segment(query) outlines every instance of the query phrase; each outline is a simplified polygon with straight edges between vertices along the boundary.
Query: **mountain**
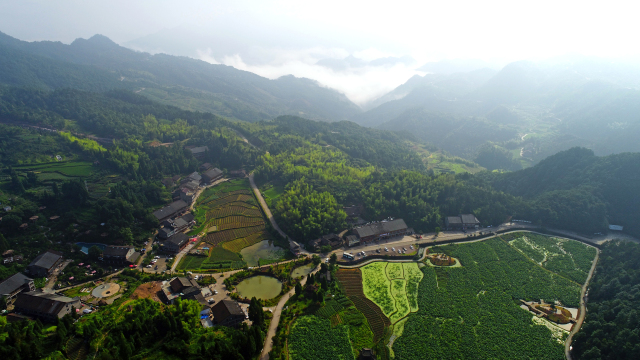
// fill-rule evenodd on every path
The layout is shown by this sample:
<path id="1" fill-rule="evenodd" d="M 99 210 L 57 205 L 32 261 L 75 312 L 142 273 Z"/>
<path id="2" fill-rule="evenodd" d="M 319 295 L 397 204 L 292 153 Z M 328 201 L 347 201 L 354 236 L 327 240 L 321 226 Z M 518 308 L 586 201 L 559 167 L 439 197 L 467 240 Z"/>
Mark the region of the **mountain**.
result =
<path id="1" fill-rule="evenodd" d="M 102 74 L 108 73 L 125 83 L 122 87 L 135 88 L 143 95 L 166 104 L 176 105 L 189 110 L 210 111 L 216 114 L 248 121 L 255 121 L 288 114 L 301 115 L 313 119 L 332 121 L 346 119 L 360 112 L 359 108 L 341 93 L 324 87 L 312 80 L 287 76 L 272 80 L 228 66 L 212 64 L 199 60 L 162 54 L 152 55 L 127 49 L 100 35 L 96 35 L 88 39 L 78 39 L 69 45 L 58 42 L 25 42 L 0 33 L 0 46 L 42 57 L 29 63 L 42 63 L 44 58 L 56 62 L 82 66 Z M 42 81 L 31 75 L 34 79 L 22 81 L 37 87 Z"/>
<path id="2" fill-rule="evenodd" d="M 525 166 L 529 166 L 557 152 L 576 146 L 588 147 L 600 155 L 640 151 L 640 145 L 636 140 L 640 134 L 640 119 L 637 115 L 640 110 L 640 67 L 624 62 L 615 62 L 573 57 L 554 59 L 543 62 L 518 61 L 507 65 L 497 72 L 486 69 L 450 74 L 429 74 L 422 77 L 416 76 L 369 105 L 366 112 L 354 116 L 352 120 L 361 125 L 402 130 L 468 159 L 476 160 L 481 149 L 491 149 L 490 153 L 506 155 L 505 150 L 512 152 L 513 157 Z M 474 134 L 460 135 L 455 129 L 461 122 Z M 456 119 L 451 125 L 444 121 L 433 121 L 446 115 Z"/>
<path id="3" fill-rule="evenodd" d="M 433 112 L 444 112 L 453 113 L 462 111 L 469 106 L 477 106 L 473 104 L 467 104 L 463 97 L 468 93 L 472 92 L 494 76 L 496 72 L 490 69 L 482 69 L 467 73 L 458 73 L 449 75 L 435 74 L 428 74 L 422 77 L 417 75 L 409 79 L 406 83 L 399 86 L 394 90 L 375 100 L 366 106 L 370 110 L 355 116 L 350 120 L 365 126 L 377 126 L 398 116 L 405 111 L 412 108 L 423 107 Z M 465 101 L 462 106 L 459 101 Z"/>
<path id="4" fill-rule="evenodd" d="M 637 220 L 640 216 L 638 205 L 640 201 L 640 153 L 625 153 L 600 157 L 596 156 L 592 150 L 581 148 L 572 148 L 549 157 L 530 168 L 515 172 L 499 174 L 495 173 L 484 173 L 492 187 L 498 190 L 536 202 L 544 209 L 543 203 L 554 209 L 563 209 L 576 217 L 585 215 L 590 209 L 584 205 L 602 203 L 609 223 L 624 226 L 625 231 L 636 236 L 640 233 L 640 226 Z M 559 224 L 570 219 L 558 218 L 558 210 L 554 210 L 544 215 L 550 223 Z"/>

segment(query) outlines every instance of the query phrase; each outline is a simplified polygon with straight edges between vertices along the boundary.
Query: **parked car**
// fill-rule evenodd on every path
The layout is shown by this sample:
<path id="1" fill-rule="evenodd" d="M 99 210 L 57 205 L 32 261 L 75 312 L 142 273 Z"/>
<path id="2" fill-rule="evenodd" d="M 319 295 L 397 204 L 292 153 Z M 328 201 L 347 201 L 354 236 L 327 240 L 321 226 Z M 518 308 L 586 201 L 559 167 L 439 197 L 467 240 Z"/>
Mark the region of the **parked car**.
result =
<path id="1" fill-rule="evenodd" d="M 392 252 L 395 252 L 396 251 L 394 247 L 392 247 Z"/>
<path id="2" fill-rule="evenodd" d="M 380 249 L 377 249 L 376 252 L 379 253 L 381 252 Z"/>
<path id="3" fill-rule="evenodd" d="M 389 251 L 387 247 L 385 247 L 385 251 L 388 252 Z"/>

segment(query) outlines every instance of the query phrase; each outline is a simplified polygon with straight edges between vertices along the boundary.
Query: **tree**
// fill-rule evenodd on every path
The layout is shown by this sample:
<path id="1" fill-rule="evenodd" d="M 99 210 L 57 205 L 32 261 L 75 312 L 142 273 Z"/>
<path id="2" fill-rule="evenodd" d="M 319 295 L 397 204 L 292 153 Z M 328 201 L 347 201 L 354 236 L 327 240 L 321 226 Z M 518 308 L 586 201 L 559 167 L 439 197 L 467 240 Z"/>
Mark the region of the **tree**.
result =
<path id="1" fill-rule="evenodd" d="M 303 291 L 302 287 L 299 282 L 297 284 L 296 282 L 295 289 L 295 294 L 299 296 L 299 295 L 302 294 L 302 290 Z"/>
<path id="2" fill-rule="evenodd" d="M 250 319 L 255 326 L 261 326 L 264 322 L 264 313 L 261 301 L 256 298 L 257 297 L 252 297 L 249 308 L 248 314 Z"/>
<path id="3" fill-rule="evenodd" d="M 317 255 L 313 255 L 312 257 L 312 261 L 315 266 L 316 266 L 321 263 L 321 258 L 318 256 Z"/>
<path id="4" fill-rule="evenodd" d="M 331 251 L 332 250 L 331 246 L 327 245 L 323 245 L 325 246 L 321 246 L 320 251 L 323 253 L 327 253 Z"/>
<path id="5" fill-rule="evenodd" d="M 336 264 L 337 260 L 338 260 L 337 255 L 336 253 L 332 253 L 330 257 L 330 263 L 334 265 Z"/>
<path id="6" fill-rule="evenodd" d="M 27 180 L 30 186 L 33 187 L 37 185 L 37 176 L 33 171 L 29 171 L 28 173 L 27 171 Z"/>
<path id="7" fill-rule="evenodd" d="M 134 240 L 133 235 L 131 229 L 127 227 L 128 228 L 121 228 L 119 232 L 120 236 L 122 236 L 125 241 L 125 242 L 130 243 Z"/>
<path id="8" fill-rule="evenodd" d="M 322 263 L 320 267 L 320 271 L 321 273 L 325 273 L 328 269 L 328 267 L 326 263 Z"/>
<path id="9" fill-rule="evenodd" d="M 60 195 L 60 190 L 57 183 L 55 182 L 53 182 L 52 189 L 54 195 L 57 199 Z"/>
<path id="10" fill-rule="evenodd" d="M 435 227 L 435 236 L 438 236 L 441 231 L 441 228 L 439 227 Z"/>
<path id="11" fill-rule="evenodd" d="M 1 234 L 0 235 L 0 253 L 4 253 L 5 251 L 9 249 L 10 246 L 8 242 L 5 237 Z"/>
<path id="12" fill-rule="evenodd" d="M 94 259 L 98 259 L 102 255 L 102 251 L 99 247 L 94 245 L 88 249 L 88 254 L 90 258 Z"/>

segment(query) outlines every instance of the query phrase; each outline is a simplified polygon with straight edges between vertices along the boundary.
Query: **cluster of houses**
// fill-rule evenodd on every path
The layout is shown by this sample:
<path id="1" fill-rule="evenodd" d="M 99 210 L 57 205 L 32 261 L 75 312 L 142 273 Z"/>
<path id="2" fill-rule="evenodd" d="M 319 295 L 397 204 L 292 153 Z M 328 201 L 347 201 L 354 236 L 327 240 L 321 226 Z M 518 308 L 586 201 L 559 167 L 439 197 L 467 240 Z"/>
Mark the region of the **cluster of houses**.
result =
<path id="1" fill-rule="evenodd" d="M 336 249 L 345 245 L 350 247 L 362 244 L 367 244 L 376 241 L 385 240 L 390 238 L 413 234 L 413 229 L 407 227 L 406 223 L 401 219 L 390 219 L 377 222 L 370 223 L 360 226 L 354 228 L 343 238 L 336 234 L 328 234 L 309 242 L 309 246 L 311 250 L 318 251 L 322 248 L 328 246 L 332 249 Z M 295 253 L 294 249 L 292 246 L 291 251 Z"/>
<path id="2" fill-rule="evenodd" d="M 202 326 L 207 327 L 215 325 L 233 327 L 239 327 L 248 317 L 244 310 L 236 301 L 230 300 L 222 300 L 212 306 L 205 298 L 212 295 L 210 289 L 205 287 L 201 288 L 197 282 L 190 277 L 176 277 L 168 281 L 163 282 L 161 289 L 161 294 L 160 299 L 167 304 L 173 304 L 176 298 L 198 301 L 204 308 L 200 313 Z"/>
<path id="3" fill-rule="evenodd" d="M 7 303 L 13 302 L 14 312 L 7 320 L 20 320 L 31 317 L 40 319 L 44 321 L 55 322 L 60 318 L 82 307 L 79 297 L 71 298 L 37 290 L 34 283 L 34 278 L 51 276 L 54 271 L 62 262 L 62 254 L 55 251 L 49 250 L 37 256 L 28 266 L 27 269 L 28 276 L 22 273 L 17 273 L 0 282 L 0 294 Z"/>
<path id="4" fill-rule="evenodd" d="M 476 229 L 480 227 L 480 221 L 472 214 L 463 214 L 456 216 L 449 216 L 445 218 L 445 226 L 447 230 L 459 230 Z"/>

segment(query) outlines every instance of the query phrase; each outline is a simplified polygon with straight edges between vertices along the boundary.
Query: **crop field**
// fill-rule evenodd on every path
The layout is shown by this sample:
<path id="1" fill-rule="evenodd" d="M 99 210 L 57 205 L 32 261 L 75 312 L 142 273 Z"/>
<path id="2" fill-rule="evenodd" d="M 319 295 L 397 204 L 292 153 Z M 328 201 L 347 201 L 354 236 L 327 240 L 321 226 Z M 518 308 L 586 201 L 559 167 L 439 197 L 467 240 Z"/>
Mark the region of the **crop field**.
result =
<path id="1" fill-rule="evenodd" d="M 266 226 L 263 215 L 256 202 L 249 187 L 249 182 L 245 179 L 226 182 L 207 189 L 202 193 L 197 202 L 195 212 L 201 222 L 199 231 L 215 227 L 215 230 L 207 235 L 201 240 L 213 246 L 213 250 L 209 258 L 194 256 L 185 256 L 179 265 L 179 269 L 203 270 L 225 268 L 238 268 L 246 266 L 239 253 L 244 248 L 255 244 L 263 240 L 267 240 L 269 236 L 265 230 Z"/>
<path id="2" fill-rule="evenodd" d="M 444 252 L 461 260 L 464 266 L 455 268 L 442 268 L 424 267 L 419 270 L 424 274 L 417 290 L 418 311 L 408 316 L 401 336 L 394 340 L 392 349 L 396 359 L 421 359 L 466 358 L 485 359 L 496 358 L 541 359 L 564 359 L 564 346 L 546 326 L 536 324 L 531 313 L 520 308 L 518 304 L 519 299 L 552 302 L 557 300 L 566 306 L 576 307 L 579 301 L 580 285 L 535 263 L 514 247 L 498 238 L 479 242 L 443 246 Z"/>
<path id="3" fill-rule="evenodd" d="M 239 238 L 226 242 L 222 243 L 222 247 L 228 250 L 238 253 L 244 248 L 255 244 L 263 240 L 267 240 L 269 236 L 266 232 L 262 231 L 261 232 L 257 232 L 243 238 Z"/>
<path id="4" fill-rule="evenodd" d="M 65 176 L 74 177 L 87 177 L 91 175 L 94 169 L 93 165 L 90 162 L 74 161 L 68 162 L 55 162 L 38 164 L 15 166 L 14 168 L 17 172 L 28 171 L 35 171 L 39 176 L 50 173 L 58 173 Z"/>
<path id="5" fill-rule="evenodd" d="M 289 358 L 293 360 L 353 360 L 354 356 L 352 350 L 349 340 L 349 330 L 347 326 L 343 325 L 338 325 L 332 328 L 330 319 L 309 315 L 300 317 L 293 323 L 288 340 Z"/>
<path id="6" fill-rule="evenodd" d="M 384 314 L 380 307 L 365 296 L 363 290 L 363 281 L 360 269 L 352 269 L 348 270 L 342 269 L 335 274 L 337 278 L 349 299 L 361 313 L 365 316 L 376 341 L 381 338 L 384 334 L 385 329 L 391 325 L 389 320 Z"/>
<path id="7" fill-rule="evenodd" d="M 241 268 L 246 265 L 246 264 L 237 253 L 219 247 L 217 247 L 212 249 L 210 257 L 189 255 L 185 255 L 177 267 L 177 271 L 199 269 L 203 270 L 216 269 Z"/>
<path id="8" fill-rule="evenodd" d="M 596 253 L 595 248 L 586 245 L 577 241 L 565 239 L 561 239 L 530 233 L 512 233 L 510 237 L 509 244 L 537 263 L 545 268 L 580 284 L 585 282 L 589 271 Z"/>
<path id="9" fill-rule="evenodd" d="M 381 308 L 386 316 L 389 318 L 392 325 L 409 314 L 418 310 L 417 293 L 418 284 L 422 278 L 422 274 L 419 269 L 417 263 L 373 262 L 361 268 L 363 280 L 363 288 L 364 294 Z"/>

